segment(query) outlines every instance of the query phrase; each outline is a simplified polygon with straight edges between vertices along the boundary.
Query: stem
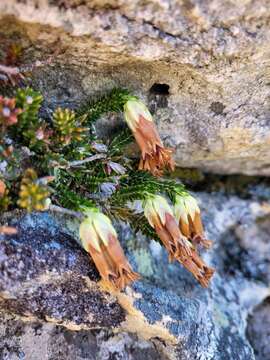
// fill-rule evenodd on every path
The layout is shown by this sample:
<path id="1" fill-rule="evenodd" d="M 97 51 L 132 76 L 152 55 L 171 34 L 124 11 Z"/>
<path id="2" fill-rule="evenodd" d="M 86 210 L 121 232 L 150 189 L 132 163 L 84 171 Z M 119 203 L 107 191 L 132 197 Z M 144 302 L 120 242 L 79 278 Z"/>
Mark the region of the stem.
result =
<path id="1" fill-rule="evenodd" d="M 86 163 L 92 162 L 93 161 L 102 159 L 106 158 L 106 155 L 104 154 L 97 154 L 86 158 L 82 160 L 73 161 L 68 163 L 66 168 L 74 167 L 82 165 Z"/>
<path id="2" fill-rule="evenodd" d="M 75 211 L 71 210 L 58 206 L 54 205 L 50 205 L 49 208 L 50 211 L 57 212 L 63 214 L 70 215 L 76 217 L 81 220 L 82 219 L 84 218 L 84 215 L 80 212 Z"/>

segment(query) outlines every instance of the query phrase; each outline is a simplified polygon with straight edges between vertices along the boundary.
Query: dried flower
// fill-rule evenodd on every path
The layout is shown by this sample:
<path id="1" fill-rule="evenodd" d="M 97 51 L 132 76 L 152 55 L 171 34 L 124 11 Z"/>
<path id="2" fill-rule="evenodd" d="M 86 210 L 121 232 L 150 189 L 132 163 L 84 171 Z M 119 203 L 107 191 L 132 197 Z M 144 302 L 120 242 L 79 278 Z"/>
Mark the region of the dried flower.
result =
<path id="1" fill-rule="evenodd" d="M 3 127 L 7 127 L 16 124 L 18 120 L 17 117 L 21 112 L 21 109 L 16 108 L 16 99 L 14 98 L 5 98 L 1 96 L 0 97 L 0 123 Z"/>
<path id="2" fill-rule="evenodd" d="M 37 211 L 42 211 L 47 210 L 49 204 L 48 201 L 49 192 L 46 186 L 39 184 L 36 172 L 32 169 L 27 169 L 22 180 L 19 195 L 18 205 L 23 208 L 24 208 L 29 212 L 36 210 Z"/>
<path id="3" fill-rule="evenodd" d="M 200 244 L 206 248 L 211 247 L 212 243 L 211 241 L 206 239 L 204 235 L 204 231 L 201 219 L 200 210 L 196 199 L 187 193 L 187 194 L 181 196 L 177 195 L 175 200 L 174 211 L 177 222 L 179 224 L 179 228 L 182 234 L 190 240 L 191 240 L 194 245 Z"/>
<path id="4" fill-rule="evenodd" d="M 139 275 L 133 271 L 125 256 L 117 237 L 116 232 L 109 218 L 96 209 L 90 209 L 88 208 L 83 210 L 87 218 L 80 224 L 80 237 L 84 248 L 91 256 L 103 280 L 112 284 L 117 289 L 122 289 L 130 283 L 139 279 Z"/>
<path id="5" fill-rule="evenodd" d="M 200 258 L 193 245 L 180 231 L 175 218 L 174 218 L 172 210 L 167 202 L 163 197 L 157 195 L 155 196 L 151 196 L 145 201 L 144 208 L 144 213 L 150 224 L 155 230 L 168 252 L 170 260 L 176 260 L 182 264 L 186 269 L 192 273 L 194 277 L 198 280 L 203 287 L 207 287 L 214 272 L 214 269 L 208 267 L 201 258 Z"/>
<path id="6" fill-rule="evenodd" d="M 154 175 L 162 175 L 163 169 L 166 167 L 173 171 L 174 167 L 174 162 L 172 158 L 172 150 L 164 147 L 150 113 L 145 105 L 135 97 L 131 97 L 124 105 L 124 111 L 126 122 L 133 133 L 137 143 L 141 150 L 141 158 L 139 166 L 139 169 L 149 171 Z"/>

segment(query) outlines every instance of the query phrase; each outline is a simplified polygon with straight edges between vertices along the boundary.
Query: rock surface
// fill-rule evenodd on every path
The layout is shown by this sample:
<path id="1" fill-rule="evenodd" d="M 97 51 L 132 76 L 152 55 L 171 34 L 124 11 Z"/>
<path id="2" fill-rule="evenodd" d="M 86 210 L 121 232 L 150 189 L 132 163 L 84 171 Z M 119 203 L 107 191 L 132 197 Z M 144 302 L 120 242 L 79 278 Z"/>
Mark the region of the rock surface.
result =
<path id="1" fill-rule="evenodd" d="M 270 196 L 269 187 L 258 184 L 242 196 L 242 189 L 232 193 L 223 190 L 198 193 L 209 238 L 214 239 L 214 248 L 203 256 L 217 271 L 209 289 L 202 289 L 188 273 L 177 264 L 169 264 L 166 253 L 159 245 L 140 236 L 135 237 L 126 224 L 118 224 L 120 239 L 132 264 L 144 278 L 123 293 L 108 294 L 103 288 L 92 262 L 76 241 L 76 224 L 72 219 L 47 213 L 27 215 L 21 212 L 5 214 L 0 221 L 18 227 L 17 236 L 0 236 L 0 360 L 55 360 L 108 359 L 247 360 L 270 360 L 269 337 L 270 258 L 269 254 Z M 238 173 L 270 175 L 270 65 L 269 56 L 270 25 L 270 7 L 267 0 L 240 0 L 236 2 L 216 0 L 149 1 L 85 0 L 1 0 L 0 5 L 0 56 L 11 42 L 20 43 L 23 49 L 22 65 L 28 66 L 37 60 L 52 58 L 51 64 L 36 68 L 32 74 L 32 86 L 41 90 L 45 98 L 43 114 L 49 118 L 54 108 L 59 106 L 76 108 L 83 101 L 99 92 L 104 93 L 116 86 L 126 87 L 146 101 L 154 115 L 165 144 L 175 148 L 176 164 L 224 174 Z M 121 117 L 113 115 L 100 120 L 96 128 L 104 137 L 120 125 Z"/>
<path id="2" fill-rule="evenodd" d="M 236 2 L 217 0 L 169 0 L 165 1 L 83 0 L 1 0 L 0 5 L 0 35 L 3 47 L 7 39 L 21 42 L 24 50 L 23 64 L 31 64 L 36 59 L 45 59 L 52 55 L 52 65 L 36 69 L 33 74 L 33 84 L 45 94 L 47 116 L 57 105 L 75 107 L 83 100 L 99 91 L 103 93 L 116 86 L 125 87 L 142 97 L 150 106 L 166 144 L 175 148 L 177 165 L 195 167 L 218 173 L 238 173 L 270 175 L 269 157 L 270 153 L 270 67 L 269 54 L 270 28 L 269 24 L 270 8 L 268 0 L 240 0 Z"/>
<path id="3" fill-rule="evenodd" d="M 178 264 L 169 264 L 166 252 L 158 244 L 143 237 L 135 237 L 124 223 L 118 225 L 120 239 L 135 269 L 144 277 L 123 293 L 110 295 L 102 290 L 94 266 L 85 253 L 77 244 L 75 237 L 76 225 L 71 219 L 46 213 L 27 215 L 20 213 L 5 214 L 1 222 L 17 226 L 19 233 L 15 236 L 1 236 L 0 241 L 0 290 L 2 317 L 0 344 L 3 359 L 40 359 L 39 351 L 45 352 L 48 359 L 67 359 L 66 354 L 72 359 L 149 359 L 240 360 L 255 359 L 254 353 L 259 355 L 258 359 L 267 359 L 270 355 L 266 337 L 268 320 L 260 328 L 260 333 L 256 333 L 261 317 L 267 310 L 269 293 L 269 252 L 265 251 L 270 242 L 268 226 L 270 219 L 270 208 L 263 198 L 264 188 L 259 186 L 253 190 L 253 198 L 246 199 L 216 191 L 215 195 L 201 192 L 196 194 L 200 201 L 209 237 L 215 240 L 213 250 L 204 254 L 205 259 L 217 270 L 209 289 L 204 289 Z M 29 344 L 33 344 L 31 358 L 29 354 Z"/>

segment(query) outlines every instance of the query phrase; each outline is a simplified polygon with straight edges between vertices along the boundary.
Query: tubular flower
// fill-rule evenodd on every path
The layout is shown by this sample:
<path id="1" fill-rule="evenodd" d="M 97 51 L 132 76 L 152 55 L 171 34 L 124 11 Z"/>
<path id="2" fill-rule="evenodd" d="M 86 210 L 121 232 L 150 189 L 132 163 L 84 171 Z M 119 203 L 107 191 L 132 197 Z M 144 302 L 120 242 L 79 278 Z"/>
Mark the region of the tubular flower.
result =
<path id="1" fill-rule="evenodd" d="M 161 196 L 157 195 L 153 195 L 146 200 L 144 204 L 144 214 L 147 219 L 149 223 L 155 230 L 158 236 L 167 250 L 168 251 L 170 260 L 175 259 L 179 256 L 187 257 L 191 255 L 191 248 L 188 241 L 180 232 L 178 228 L 177 223 L 174 217 L 173 212 L 166 199 Z"/>
<path id="2" fill-rule="evenodd" d="M 85 209 L 84 212 L 87 218 L 80 224 L 80 236 L 83 247 L 91 256 L 103 280 L 104 280 L 110 283 L 117 289 L 122 289 L 130 283 L 137 280 L 140 276 L 133 271 L 125 256 L 117 237 L 116 232 L 109 218 L 96 209 Z"/>
<path id="3" fill-rule="evenodd" d="M 141 151 L 141 158 L 138 169 L 150 171 L 154 175 L 162 176 L 163 169 L 167 167 L 168 169 L 173 170 L 174 168 L 174 162 L 172 158 L 172 150 L 168 148 L 165 148 L 158 133 L 152 117 L 149 111 L 145 105 L 135 97 L 131 97 L 124 105 L 124 111 L 125 119 L 134 136 Z"/>
<path id="4" fill-rule="evenodd" d="M 182 264 L 186 269 L 192 273 L 194 277 L 198 280 L 203 287 L 207 287 L 214 272 L 213 268 L 209 268 L 199 256 L 191 242 L 179 230 L 176 220 L 170 207 L 166 200 L 162 197 L 158 195 L 150 197 L 145 201 L 144 208 L 144 213 L 150 224 L 155 230 L 169 254 L 170 260 L 176 260 Z"/>
<path id="5" fill-rule="evenodd" d="M 200 210 L 197 202 L 195 198 L 188 194 L 181 196 L 177 195 L 175 201 L 174 209 L 175 217 L 179 225 L 179 228 L 182 234 L 186 237 L 195 245 L 200 244 L 206 248 L 211 247 L 212 243 L 211 241 L 206 239 L 204 235 L 204 231 L 201 219 Z"/>

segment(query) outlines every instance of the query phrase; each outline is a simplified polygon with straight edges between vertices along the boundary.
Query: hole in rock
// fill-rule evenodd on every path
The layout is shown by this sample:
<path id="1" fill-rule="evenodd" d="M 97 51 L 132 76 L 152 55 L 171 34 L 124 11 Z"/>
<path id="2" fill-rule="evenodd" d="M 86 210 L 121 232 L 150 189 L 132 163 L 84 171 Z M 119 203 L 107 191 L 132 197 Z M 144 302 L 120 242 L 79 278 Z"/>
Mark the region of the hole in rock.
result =
<path id="1" fill-rule="evenodd" d="M 169 95 L 169 91 L 170 87 L 168 84 L 156 83 L 154 83 L 150 89 L 149 92 L 154 95 Z"/>
<path id="2" fill-rule="evenodd" d="M 169 92 L 170 86 L 167 84 L 158 83 L 154 83 L 149 90 L 149 100 L 150 110 L 153 114 L 155 112 L 157 108 L 166 108 L 168 105 L 168 97 L 170 94 Z"/>

